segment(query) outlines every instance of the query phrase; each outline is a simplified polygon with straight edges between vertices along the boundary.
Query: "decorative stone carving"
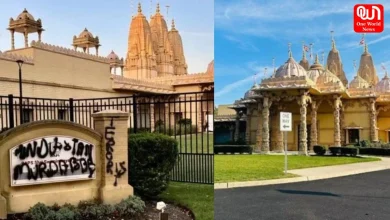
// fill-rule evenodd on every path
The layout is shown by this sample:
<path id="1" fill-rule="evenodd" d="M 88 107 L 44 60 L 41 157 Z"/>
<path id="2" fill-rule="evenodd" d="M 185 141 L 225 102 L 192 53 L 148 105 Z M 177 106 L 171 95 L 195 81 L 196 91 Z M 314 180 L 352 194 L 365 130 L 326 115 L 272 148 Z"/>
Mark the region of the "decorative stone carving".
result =
<path id="1" fill-rule="evenodd" d="M 375 99 L 371 99 L 369 100 L 370 104 L 370 135 L 371 141 L 375 142 L 378 141 L 378 137 L 377 122 L 376 104 L 376 103 Z"/>
<path id="2" fill-rule="evenodd" d="M 261 153 L 265 154 L 269 153 L 270 149 L 270 142 L 269 144 L 270 138 L 269 119 L 269 110 L 272 103 L 273 102 L 269 100 L 269 97 L 264 97 L 263 100 L 263 110 L 262 108 L 263 124 L 262 129 L 263 133 L 262 140 Z"/>
<path id="3" fill-rule="evenodd" d="M 340 110 L 342 106 L 341 97 L 337 95 L 335 96 L 334 97 L 334 105 L 333 103 L 334 111 L 334 145 L 337 146 L 341 146 L 341 138 L 340 121 Z"/>
<path id="4" fill-rule="evenodd" d="M 317 111 L 322 102 L 322 100 L 316 101 L 317 100 L 312 100 L 311 107 L 311 144 L 311 150 L 313 150 L 313 148 L 316 144 L 317 146 L 318 137 L 317 120 Z"/>
<path id="5" fill-rule="evenodd" d="M 258 119 L 256 135 L 256 146 L 254 151 L 256 152 L 260 152 L 262 144 L 262 123 L 260 122 L 262 114 L 262 103 L 260 102 L 259 101 L 257 107 L 258 115 Z"/>
<path id="6" fill-rule="evenodd" d="M 250 144 L 251 136 L 251 121 L 252 119 L 251 108 L 248 107 L 246 118 L 246 127 L 245 140 L 247 144 Z"/>

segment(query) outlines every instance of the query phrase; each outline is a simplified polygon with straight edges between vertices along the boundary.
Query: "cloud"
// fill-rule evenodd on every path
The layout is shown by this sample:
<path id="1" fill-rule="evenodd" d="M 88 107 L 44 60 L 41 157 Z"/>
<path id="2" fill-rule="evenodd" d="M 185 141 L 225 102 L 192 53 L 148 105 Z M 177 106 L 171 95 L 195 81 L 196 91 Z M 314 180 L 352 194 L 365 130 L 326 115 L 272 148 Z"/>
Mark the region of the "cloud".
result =
<path id="1" fill-rule="evenodd" d="M 339 0 L 318 1 L 308 0 L 270 1 L 261 1 L 247 0 L 243 1 L 216 1 L 216 19 L 260 19 L 266 21 L 286 21 L 310 19 L 321 17 L 340 14 L 352 14 L 354 5 L 356 4 L 356 1 L 350 0 L 340 2 Z M 380 3 L 385 7 L 385 11 L 390 10 L 390 3 L 386 2 Z M 367 0 L 363 0 L 359 3 L 370 2 Z"/>
<path id="2" fill-rule="evenodd" d="M 257 52 L 260 50 L 257 47 L 250 42 L 246 40 L 242 40 L 238 38 L 234 37 L 230 35 L 226 35 L 225 38 L 230 41 L 236 43 L 238 47 L 239 48 L 246 51 L 252 51 Z"/>
<path id="3" fill-rule="evenodd" d="M 220 90 L 217 92 L 216 92 L 214 96 L 217 98 L 222 96 L 223 95 L 227 94 L 231 92 L 235 89 L 245 85 L 249 83 L 249 82 L 253 80 L 253 76 L 249 76 L 243 79 L 229 84 L 225 86 Z"/>

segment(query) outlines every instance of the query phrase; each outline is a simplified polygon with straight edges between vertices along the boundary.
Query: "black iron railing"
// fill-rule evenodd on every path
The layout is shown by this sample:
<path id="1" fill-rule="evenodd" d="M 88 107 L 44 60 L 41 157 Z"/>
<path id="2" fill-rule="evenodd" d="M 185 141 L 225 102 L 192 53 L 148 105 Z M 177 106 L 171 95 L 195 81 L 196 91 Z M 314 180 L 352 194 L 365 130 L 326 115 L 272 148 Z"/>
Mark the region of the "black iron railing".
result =
<path id="1" fill-rule="evenodd" d="M 120 110 L 129 113 L 128 127 L 130 133 L 145 132 L 156 132 L 168 135 L 176 139 L 179 146 L 179 159 L 172 173 L 171 179 L 175 181 L 201 183 L 212 184 L 214 175 L 213 132 L 211 126 L 213 122 L 212 118 L 214 106 L 213 92 L 199 92 L 197 93 L 187 93 L 168 95 L 137 95 L 122 97 L 115 97 L 84 99 L 54 99 L 23 97 L 22 101 L 22 105 L 19 105 L 19 98 L 12 95 L 6 96 L 0 96 L 0 126 L 1 131 L 9 129 L 24 123 L 42 120 L 66 120 L 81 124 L 88 127 L 93 128 L 94 126 L 92 114 L 98 112 L 110 109 Z"/>

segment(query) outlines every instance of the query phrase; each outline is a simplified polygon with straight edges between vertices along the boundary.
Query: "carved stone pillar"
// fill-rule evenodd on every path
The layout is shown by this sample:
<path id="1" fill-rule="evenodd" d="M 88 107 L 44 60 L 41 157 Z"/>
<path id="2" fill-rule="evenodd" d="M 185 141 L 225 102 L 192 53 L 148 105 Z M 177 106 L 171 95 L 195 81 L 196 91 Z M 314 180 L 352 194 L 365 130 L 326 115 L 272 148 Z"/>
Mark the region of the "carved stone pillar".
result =
<path id="1" fill-rule="evenodd" d="M 311 107 L 311 128 L 310 126 L 311 132 L 311 136 L 310 151 L 313 151 L 313 148 L 316 144 L 317 146 L 318 138 L 317 121 L 317 113 L 318 107 L 320 103 L 315 102 L 317 101 L 312 101 Z"/>
<path id="2" fill-rule="evenodd" d="M 15 31 L 14 30 L 10 30 L 11 34 L 11 49 L 14 50 L 15 48 L 15 37 L 14 39 Z"/>
<path id="3" fill-rule="evenodd" d="M 248 107 L 246 117 L 246 127 L 245 140 L 247 144 L 250 144 L 251 140 L 251 122 L 252 118 L 251 111 L 249 107 L 248 105 Z"/>
<path id="4" fill-rule="evenodd" d="M 275 117 L 274 116 L 275 121 L 275 125 L 276 125 L 274 129 L 275 131 L 276 140 L 275 145 L 273 151 L 276 152 L 284 152 L 283 137 L 283 131 L 280 131 L 280 112 L 283 110 L 281 105 L 279 105 L 277 109 L 277 111 Z"/>
<path id="5" fill-rule="evenodd" d="M 38 31 L 38 42 L 41 42 L 41 37 L 42 31 Z"/>
<path id="6" fill-rule="evenodd" d="M 152 102 L 150 105 L 150 126 L 151 132 L 154 132 L 155 130 L 155 110 L 154 105 Z"/>
<path id="7" fill-rule="evenodd" d="M 334 145 L 337 146 L 341 146 L 341 139 L 340 134 L 341 136 L 340 125 L 340 111 L 342 103 L 340 97 L 341 96 L 335 96 L 334 99 Z"/>
<path id="8" fill-rule="evenodd" d="M 377 142 L 378 140 L 377 120 L 377 116 L 376 105 L 375 99 L 370 99 L 370 138 L 372 142 Z"/>
<path id="9" fill-rule="evenodd" d="M 306 94 L 302 94 L 299 100 L 300 110 L 300 131 L 299 150 L 299 154 L 306 155 L 308 155 L 307 146 L 307 103 L 309 98 Z"/>
<path id="10" fill-rule="evenodd" d="M 235 126 L 234 137 L 234 141 L 238 141 L 239 137 L 239 133 L 240 121 L 240 116 L 238 110 L 236 110 Z"/>
<path id="11" fill-rule="evenodd" d="M 260 101 L 258 104 L 257 112 L 258 110 L 257 117 L 257 122 L 256 139 L 256 146 L 254 150 L 257 154 L 258 153 L 261 151 L 262 141 L 262 125 L 261 121 L 262 117 L 262 104 Z"/>
<path id="12" fill-rule="evenodd" d="M 28 31 L 26 27 L 24 31 L 25 46 L 27 49 L 28 45 Z"/>
<path id="13" fill-rule="evenodd" d="M 340 134 L 341 144 L 346 144 L 346 133 L 344 129 L 342 128 L 344 128 L 345 116 L 345 112 L 343 107 L 341 107 L 340 110 Z"/>
<path id="14" fill-rule="evenodd" d="M 269 100 L 269 97 L 264 97 L 263 100 L 262 119 L 263 119 L 262 124 L 263 124 L 262 129 L 263 133 L 262 134 L 262 140 L 261 153 L 264 154 L 268 154 L 270 150 L 270 138 L 269 119 L 269 110 L 272 103 L 273 102 Z"/>

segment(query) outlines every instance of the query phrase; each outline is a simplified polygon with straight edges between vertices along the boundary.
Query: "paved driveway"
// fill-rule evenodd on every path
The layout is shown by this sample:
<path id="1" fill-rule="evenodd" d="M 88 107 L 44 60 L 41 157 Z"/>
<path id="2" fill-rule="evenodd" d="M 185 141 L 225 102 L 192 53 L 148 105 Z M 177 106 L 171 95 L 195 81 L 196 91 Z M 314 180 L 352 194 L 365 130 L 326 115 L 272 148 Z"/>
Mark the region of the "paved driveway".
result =
<path id="1" fill-rule="evenodd" d="M 365 220 L 369 219 L 378 220 L 390 220 L 390 170 L 380 171 L 356 175 L 316 181 L 287 184 L 217 190 L 215 192 L 215 220 L 258 220 L 262 219 L 289 220 L 315 220 L 319 219 L 324 220 L 338 219 L 345 220 Z"/>

